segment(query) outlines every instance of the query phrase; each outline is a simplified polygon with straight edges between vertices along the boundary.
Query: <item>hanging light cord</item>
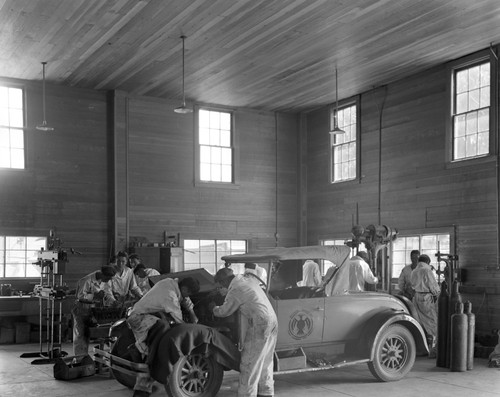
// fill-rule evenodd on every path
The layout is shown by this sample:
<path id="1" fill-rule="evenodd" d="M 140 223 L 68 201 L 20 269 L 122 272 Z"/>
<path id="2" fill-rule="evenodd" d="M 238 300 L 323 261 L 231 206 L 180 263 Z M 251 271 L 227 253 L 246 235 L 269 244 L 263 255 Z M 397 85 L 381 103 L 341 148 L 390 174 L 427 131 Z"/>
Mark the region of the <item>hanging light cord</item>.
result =
<path id="1" fill-rule="evenodd" d="M 42 122 L 45 126 L 46 122 L 46 112 L 45 93 L 45 70 L 47 62 L 42 62 L 42 75 L 43 81 L 42 88 L 42 92 L 43 98 L 42 96 L 43 114 L 43 122 Z"/>
<path id="2" fill-rule="evenodd" d="M 186 36 L 183 35 L 181 36 L 182 40 L 182 82 L 183 102 L 183 106 L 185 106 L 185 58 L 185 40 Z"/>

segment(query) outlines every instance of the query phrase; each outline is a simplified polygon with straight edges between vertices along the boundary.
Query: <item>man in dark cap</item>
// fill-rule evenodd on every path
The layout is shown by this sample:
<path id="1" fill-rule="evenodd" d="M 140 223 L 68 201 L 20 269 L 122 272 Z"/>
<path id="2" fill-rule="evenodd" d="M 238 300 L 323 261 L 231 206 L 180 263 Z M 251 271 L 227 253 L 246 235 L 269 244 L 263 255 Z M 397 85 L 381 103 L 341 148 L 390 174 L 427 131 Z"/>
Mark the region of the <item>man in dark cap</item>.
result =
<path id="1" fill-rule="evenodd" d="M 88 354 L 89 338 L 89 328 L 91 324 L 92 315 L 91 308 L 94 304 L 103 307 L 108 307 L 116 304 L 116 300 L 113 296 L 109 282 L 116 274 L 116 269 L 114 266 L 106 265 L 99 270 L 89 274 L 78 281 L 76 289 L 76 296 L 75 303 L 72 309 L 73 321 L 73 341 L 74 355 L 79 355 Z"/>
<path id="2" fill-rule="evenodd" d="M 215 274 L 215 281 L 224 288 L 228 289 L 224 302 L 221 306 L 213 306 L 213 314 L 218 317 L 227 317 L 238 310 L 243 319 L 242 324 L 246 327 L 243 339 L 243 348 L 241 354 L 238 396 L 274 396 L 273 357 L 277 339 L 278 328 L 277 317 L 269 300 L 256 278 L 250 275 L 235 276 L 230 268 L 222 268 Z"/>

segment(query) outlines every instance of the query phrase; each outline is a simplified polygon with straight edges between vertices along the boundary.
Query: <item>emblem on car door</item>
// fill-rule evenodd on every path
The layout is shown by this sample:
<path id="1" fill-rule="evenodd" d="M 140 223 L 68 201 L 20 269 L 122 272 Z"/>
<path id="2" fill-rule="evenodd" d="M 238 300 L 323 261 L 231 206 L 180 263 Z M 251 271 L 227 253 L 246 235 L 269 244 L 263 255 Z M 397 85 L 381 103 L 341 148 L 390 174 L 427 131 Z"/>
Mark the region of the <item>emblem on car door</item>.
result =
<path id="1" fill-rule="evenodd" d="M 288 329 L 289 335 L 294 339 L 298 340 L 303 339 L 310 335 L 313 329 L 313 319 L 312 315 L 308 312 L 304 310 L 298 310 L 293 312 L 290 318 Z"/>

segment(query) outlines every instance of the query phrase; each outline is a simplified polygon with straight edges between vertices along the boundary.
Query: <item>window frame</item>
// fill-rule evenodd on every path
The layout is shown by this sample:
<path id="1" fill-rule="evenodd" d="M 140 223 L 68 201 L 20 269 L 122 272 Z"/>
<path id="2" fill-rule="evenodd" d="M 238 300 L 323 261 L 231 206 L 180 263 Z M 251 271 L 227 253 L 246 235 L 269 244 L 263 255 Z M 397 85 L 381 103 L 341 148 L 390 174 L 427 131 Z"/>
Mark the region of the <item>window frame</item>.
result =
<path id="1" fill-rule="evenodd" d="M 28 252 L 33 252 L 33 250 L 29 250 L 26 243 L 28 238 L 39 239 L 41 240 L 44 239 L 44 245 L 39 248 L 37 252 L 41 249 L 47 249 L 48 238 L 46 236 L 42 236 L 13 234 L 2 234 L 0 236 L 0 240 L 3 240 L 0 250 L 0 280 L 31 280 L 40 278 L 40 273 L 34 277 L 33 275 L 27 276 L 26 273 L 26 269 L 28 265 Z M 8 238 L 24 238 L 25 240 L 24 256 L 25 256 L 24 268 L 24 272 L 25 276 L 5 276 L 6 271 L 6 267 L 8 264 L 6 259 L 8 251 L 20 251 L 18 250 L 7 250 L 6 239 Z M 41 267 L 40 270 L 41 273 Z"/>
<path id="2" fill-rule="evenodd" d="M 206 105 L 196 105 L 194 108 L 194 130 L 195 130 L 193 143 L 194 145 L 194 185 L 198 187 L 225 188 L 235 189 L 239 187 L 239 138 L 236 132 L 236 123 L 235 110 L 233 109 Z M 199 114 L 200 110 L 204 110 L 229 113 L 231 118 L 231 146 L 230 146 L 232 153 L 232 182 L 208 181 L 201 180 L 200 172 L 201 150 L 201 146 L 199 142 Z"/>
<path id="3" fill-rule="evenodd" d="M 22 128 L 16 127 L 5 126 L 6 128 L 10 128 L 22 131 L 23 135 L 23 168 L 4 167 L 0 167 L 0 171 L 12 171 L 16 172 L 25 171 L 27 168 L 27 133 L 28 129 L 27 116 L 27 99 L 26 86 L 23 84 L 13 82 L 0 78 L 0 87 L 14 88 L 21 90 L 22 98 L 22 116 L 23 124 Z"/>
<path id="4" fill-rule="evenodd" d="M 346 183 L 359 181 L 360 177 L 360 172 L 361 138 L 361 131 L 360 120 L 361 116 L 360 101 L 360 96 L 358 95 L 353 97 L 339 102 L 339 111 L 351 106 L 356 106 L 356 128 L 355 135 L 356 151 L 355 170 L 356 174 L 353 178 L 342 180 L 334 181 L 334 176 L 333 163 L 334 159 L 333 152 L 334 141 L 335 135 L 330 135 L 329 140 L 329 183 L 333 185 L 341 183 Z M 336 110 L 335 108 L 332 113 L 334 117 L 337 117 Z M 330 111 L 328 116 L 331 117 Z M 332 125 L 331 120 L 330 123 Z"/>
<path id="5" fill-rule="evenodd" d="M 219 255 L 217 250 L 218 242 L 222 241 L 239 242 L 244 242 L 245 245 L 244 252 L 240 250 L 229 250 L 230 254 L 239 253 L 244 253 L 248 252 L 249 246 L 249 240 L 242 238 L 234 239 L 236 238 L 183 238 L 183 258 L 184 270 L 203 269 L 214 275 L 216 271 L 221 267 L 219 266 L 224 264 L 219 261 L 221 256 L 227 255 L 227 251 L 225 251 Z M 186 261 L 186 253 L 193 253 L 191 249 L 187 243 L 189 241 L 210 241 L 214 243 L 215 251 L 204 251 L 200 249 L 198 251 L 198 256 L 201 260 L 201 252 L 207 252 L 214 253 L 215 257 L 215 261 L 212 265 L 215 272 L 212 273 L 207 267 L 201 266 L 204 262 L 200 260 L 196 263 L 198 263 L 199 267 L 186 269 L 186 263 L 191 263 Z"/>
<path id="6" fill-rule="evenodd" d="M 411 249 L 417 249 L 423 254 L 427 253 L 421 249 L 422 237 L 424 236 L 449 235 L 449 252 L 443 251 L 443 247 L 439 247 L 440 252 L 444 254 L 454 254 L 456 249 L 455 244 L 455 233 L 453 229 L 449 228 L 437 228 L 439 229 L 406 231 L 403 233 L 398 233 L 398 238 L 391 244 L 390 261 L 389 266 L 390 266 L 392 290 L 398 290 L 398 279 L 403 268 L 410 263 L 410 256 L 411 248 L 408 252 L 404 259 L 404 264 L 400 271 L 396 274 L 394 271 L 394 245 L 397 240 L 403 238 L 419 237 L 419 247 Z M 438 264 L 443 271 L 444 264 L 439 264 L 435 255 L 429 255 L 433 268 Z"/>
<path id="7" fill-rule="evenodd" d="M 446 164 L 447 168 L 456 167 L 467 165 L 492 161 L 496 155 L 497 151 L 497 137 L 495 133 L 497 129 L 497 91 L 497 74 L 498 62 L 496 58 L 492 53 L 493 49 L 486 49 L 478 52 L 448 63 L 446 69 L 447 82 L 446 89 L 447 96 L 446 111 L 446 142 L 445 146 L 446 152 Z M 459 70 L 471 67 L 488 60 L 490 64 L 490 86 L 489 125 L 489 148 L 487 154 L 471 157 L 467 157 L 459 159 L 454 159 L 454 130 L 455 86 L 455 73 Z"/>

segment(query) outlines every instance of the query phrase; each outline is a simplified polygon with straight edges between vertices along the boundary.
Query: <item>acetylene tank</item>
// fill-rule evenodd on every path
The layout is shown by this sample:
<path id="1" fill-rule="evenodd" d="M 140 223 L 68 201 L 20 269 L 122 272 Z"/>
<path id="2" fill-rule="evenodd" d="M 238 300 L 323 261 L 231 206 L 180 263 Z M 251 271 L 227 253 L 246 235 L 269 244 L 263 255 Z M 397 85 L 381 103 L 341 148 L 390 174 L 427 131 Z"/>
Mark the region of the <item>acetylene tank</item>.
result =
<path id="1" fill-rule="evenodd" d="M 455 312 L 451 317 L 451 333 L 450 356 L 450 370 L 456 372 L 463 372 L 467 371 L 467 315 L 463 313 L 464 306 L 462 302 L 457 302 Z"/>
<path id="2" fill-rule="evenodd" d="M 437 348 L 436 367 L 450 367 L 447 365 L 449 350 L 449 324 L 450 320 L 449 315 L 449 300 L 448 287 L 446 281 L 441 282 L 441 291 L 438 300 L 438 318 L 437 341 Z"/>

